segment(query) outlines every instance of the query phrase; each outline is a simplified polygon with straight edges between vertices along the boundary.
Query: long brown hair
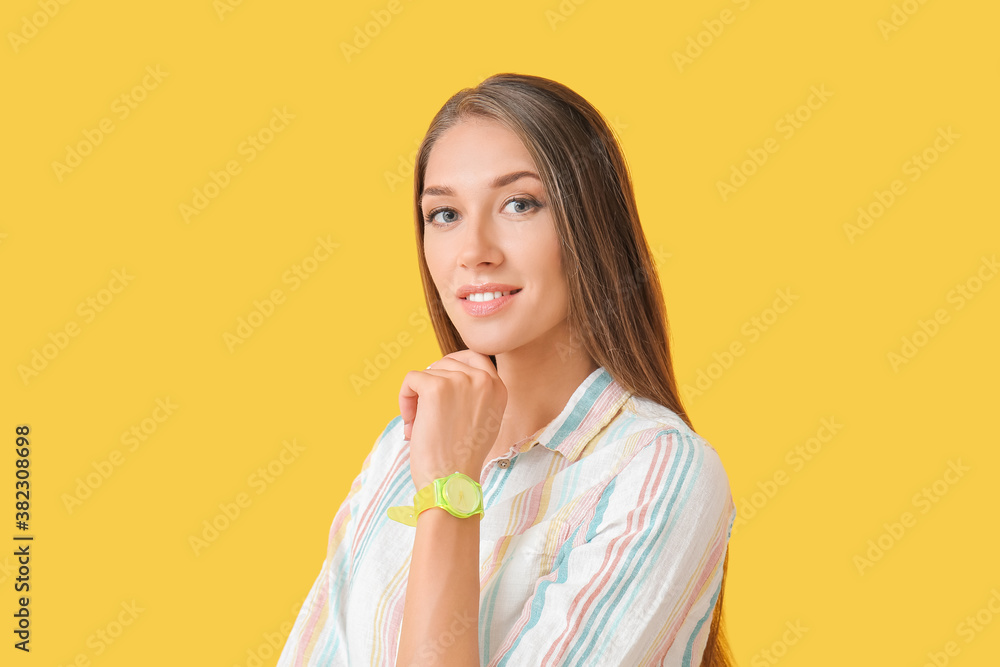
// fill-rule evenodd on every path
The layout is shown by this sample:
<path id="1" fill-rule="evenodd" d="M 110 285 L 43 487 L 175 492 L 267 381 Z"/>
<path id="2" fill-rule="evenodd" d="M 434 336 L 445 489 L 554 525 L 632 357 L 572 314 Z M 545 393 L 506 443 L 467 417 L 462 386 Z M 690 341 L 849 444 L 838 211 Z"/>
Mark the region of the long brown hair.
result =
<path id="1" fill-rule="evenodd" d="M 424 223 L 420 203 L 430 151 L 441 134 L 465 118 L 481 117 L 502 123 L 520 138 L 536 165 L 550 203 L 555 228 L 560 239 L 562 266 L 566 268 L 569 291 L 568 324 L 576 344 L 628 391 L 667 407 L 693 428 L 677 390 L 670 354 L 667 316 L 655 264 L 640 222 L 629 171 L 615 135 L 602 115 L 581 96 L 560 83 L 542 77 L 510 73 L 493 74 L 473 88 L 464 88 L 451 97 L 433 118 L 416 156 L 414 179 L 414 204 L 419 267 L 429 313 L 442 353 L 447 354 L 467 348 L 440 301 L 423 252 Z M 729 554 L 727 547 L 720 588 L 701 665 L 705 667 L 732 667 L 734 662 L 723 631 L 723 598 Z"/>

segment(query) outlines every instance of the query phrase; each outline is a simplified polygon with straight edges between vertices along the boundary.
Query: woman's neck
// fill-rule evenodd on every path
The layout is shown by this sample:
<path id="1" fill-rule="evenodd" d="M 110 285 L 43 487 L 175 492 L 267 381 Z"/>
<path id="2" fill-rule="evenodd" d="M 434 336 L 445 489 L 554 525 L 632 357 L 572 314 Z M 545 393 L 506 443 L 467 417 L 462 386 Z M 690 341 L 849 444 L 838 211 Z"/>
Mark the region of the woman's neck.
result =
<path id="1" fill-rule="evenodd" d="M 497 370 L 507 389 L 507 403 L 497 438 L 484 464 L 497 457 L 506 454 L 513 445 L 533 435 L 558 416 L 576 389 L 598 366 L 589 356 L 581 353 L 560 355 L 554 354 L 529 356 L 518 351 L 497 355 Z"/>

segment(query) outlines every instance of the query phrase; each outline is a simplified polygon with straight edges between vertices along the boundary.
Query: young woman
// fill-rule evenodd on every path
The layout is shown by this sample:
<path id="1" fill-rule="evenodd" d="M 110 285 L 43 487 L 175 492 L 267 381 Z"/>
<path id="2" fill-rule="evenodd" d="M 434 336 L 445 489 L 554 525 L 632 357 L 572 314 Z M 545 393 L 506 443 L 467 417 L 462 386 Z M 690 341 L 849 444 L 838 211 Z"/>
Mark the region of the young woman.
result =
<path id="1" fill-rule="evenodd" d="M 332 523 L 326 559 L 288 638 L 278 665 L 428 665 L 497 666 L 728 665 L 732 663 L 721 625 L 730 531 L 736 514 L 724 468 L 716 451 L 694 431 L 679 398 L 671 362 L 666 314 L 654 262 L 642 231 L 628 171 L 618 143 L 602 116 L 584 99 L 556 81 L 528 75 L 499 74 L 453 96 L 435 116 L 418 152 L 415 170 L 415 220 L 419 263 L 427 305 L 443 356 L 422 371 L 407 372 L 399 394 L 400 414 L 382 431 Z"/>

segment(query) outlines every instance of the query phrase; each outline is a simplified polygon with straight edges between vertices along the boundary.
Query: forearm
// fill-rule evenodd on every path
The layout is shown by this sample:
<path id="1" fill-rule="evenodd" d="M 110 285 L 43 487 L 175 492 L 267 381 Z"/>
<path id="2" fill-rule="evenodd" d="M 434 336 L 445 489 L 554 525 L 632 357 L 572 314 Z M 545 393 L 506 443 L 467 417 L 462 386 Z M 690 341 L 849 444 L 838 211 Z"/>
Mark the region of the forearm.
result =
<path id="1" fill-rule="evenodd" d="M 403 618 L 396 667 L 473 667 L 479 665 L 478 625 L 479 607 L 479 556 L 480 517 L 458 518 L 441 508 L 431 508 L 419 514 L 409 570 Z"/>

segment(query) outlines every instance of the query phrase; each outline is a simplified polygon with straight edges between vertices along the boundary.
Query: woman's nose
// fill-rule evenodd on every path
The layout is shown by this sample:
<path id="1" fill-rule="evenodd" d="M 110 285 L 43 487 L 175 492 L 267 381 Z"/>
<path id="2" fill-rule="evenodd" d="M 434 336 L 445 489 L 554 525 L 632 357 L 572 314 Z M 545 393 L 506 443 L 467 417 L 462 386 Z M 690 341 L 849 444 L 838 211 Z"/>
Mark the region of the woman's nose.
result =
<path id="1" fill-rule="evenodd" d="M 474 267 L 484 263 L 498 264 L 500 257 L 500 249 L 497 243 L 495 226 L 486 214 L 474 213 L 467 216 L 464 227 L 461 231 L 462 237 L 458 261 L 462 266 Z"/>

